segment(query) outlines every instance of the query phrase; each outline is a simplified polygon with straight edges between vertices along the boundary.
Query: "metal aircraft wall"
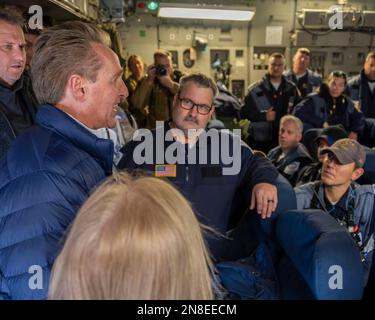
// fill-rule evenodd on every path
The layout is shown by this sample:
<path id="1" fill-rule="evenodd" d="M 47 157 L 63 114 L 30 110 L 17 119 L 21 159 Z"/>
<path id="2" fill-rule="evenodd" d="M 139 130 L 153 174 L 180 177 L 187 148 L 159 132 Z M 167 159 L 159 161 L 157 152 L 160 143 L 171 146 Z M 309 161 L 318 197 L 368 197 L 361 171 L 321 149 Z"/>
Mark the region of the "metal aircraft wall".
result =
<path id="1" fill-rule="evenodd" d="M 256 13 L 251 22 L 239 22 L 231 23 L 224 21 L 174 20 L 157 18 L 150 13 L 137 9 L 136 14 L 127 17 L 126 22 L 119 26 L 122 42 L 127 56 L 131 54 L 140 54 L 148 65 L 153 62 L 152 53 L 158 48 L 167 49 L 173 52 L 176 66 L 182 71 L 187 72 L 199 71 L 217 77 L 223 76 L 220 71 L 227 70 L 230 65 L 229 85 L 236 95 L 242 96 L 250 84 L 264 76 L 268 55 L 273 52 L 280 51 L 286 55 L 288 66 L 296 47 L 308 47 L 313 53 L 311 64 L 312 68 L 326 75 L 333 70 L 339 69 L 351 74 L 358 73 L 362 65 L 364 55 L 371 49 L 375 49 L 374 28 L 363 31 L 358 28 L 346 29 L 340 31 L 308 29 L 304 31 L 296 16 L 296 12 L 305 9 L 328 9 L 333 5 L 337 5 L 337 1 L 322 0 L 318 1 L 282 0 L 256 0 L 254 1 L 243 1 L 256 8 Z M 361 1 L 348 1 L 351 6 L 361 10 L 375 11 L 375 0 L 363 0 Z M 221 70 L 212 68 L 212 64 L 219 58 L 222 63 Z M 207 41 L 206 48 L 202 43 Z"/>

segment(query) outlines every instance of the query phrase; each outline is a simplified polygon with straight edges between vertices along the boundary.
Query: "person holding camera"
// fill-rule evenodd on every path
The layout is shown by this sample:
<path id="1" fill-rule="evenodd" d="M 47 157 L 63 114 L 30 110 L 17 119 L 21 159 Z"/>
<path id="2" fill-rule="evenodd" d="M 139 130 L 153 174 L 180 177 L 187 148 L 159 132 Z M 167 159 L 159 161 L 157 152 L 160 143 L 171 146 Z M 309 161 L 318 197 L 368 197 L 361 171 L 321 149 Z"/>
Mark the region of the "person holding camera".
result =
<path id="1" fill-rule="evenodd" d="M 181 71 L 173 70 L 172 59 L 171 52 L 164 50 L 159 50 L 154 53 L 154 63 L 147 68 L 147 75 L 143 77 L 133 94 L 131 98 L 131 104 L 146 116 L 146 127 L 151 129 L 156 127 L 156 121 L 165 121 L 171 118 L 171 114 L 173 103 L 173 99 L 179 88 L 178 82 L 182 75 Z"/>

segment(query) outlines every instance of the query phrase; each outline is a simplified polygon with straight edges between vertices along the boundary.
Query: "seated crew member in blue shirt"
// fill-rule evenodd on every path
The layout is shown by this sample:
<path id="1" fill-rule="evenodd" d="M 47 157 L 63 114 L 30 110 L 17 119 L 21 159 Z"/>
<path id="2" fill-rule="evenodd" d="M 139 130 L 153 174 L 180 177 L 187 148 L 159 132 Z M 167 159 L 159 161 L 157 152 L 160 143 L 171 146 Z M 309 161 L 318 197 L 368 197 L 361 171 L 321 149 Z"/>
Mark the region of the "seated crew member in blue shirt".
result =
<path id="1" fill-rule="evenodd" d="M 230 147 L 235 146 L 235 139 L 239 140 L 238 154 L 233 154 L 233 161 L 240 162 L 239 171 L 234 174 L 224 174 L 228 166 L 222 159 L 216 164 L 212 160 L 223 151 L 222 147 L 213 151 L 213 140 L 206 139 L 209 147 L 205 149 L 203 138 L 207 132 L 205 129 L 209 120 L 215 109 L 213 102 L 218 90 L 212 79 L 199 73 L 183 77 L 180 82 L 180 88 L 174 99 L 171 120 L 167 121 L 160 127 L 152 131 L 153 143 L 153 152 L 154 157 L 163 142 L 166 150 L 161 164 L 167 164 L 159 167 L 155 158 L 149 163 L 138 164 L 136 157 L 138 153 L 137 148 L 144 142 L 132 141 L 122 150 L 124 155 L 118 166 L 121 169 L 133 169 L 140 168 L 155 172 L 155 176 L 164 176 L 174 183 L 186 198 L 191 202 L 200 221 L 222 233 L 226 233 L 230 228 L 235 214 L 239 212 L 245 212 L 250 204 L 250 209 L 255 209 L 263 218 L 270 217 L 277 206 L 277 191 L 274 184 L 278 175 L 276 168 L 266 158 L 254 154 L 250 148 L 240 141 L 239 137 L 221 132 L 221 143 L 226 138 Z M 206 151 L 208 161 L 204 163 L 195 157 L 196 163 L 190 163 L 170 162 L 166 161 L 169 146 L 188 151 L 190 156 L 196 150 L 196 157 L 200 153 Z M 210 248 L 216 258 L 220 258 L 224 247 L 220 241 L 208 239 Z M 158 138 L 158 133 L 169 132 L 172 127 L 183 134 L 172 134 L 174 139 L 166 139 L 162 136 L 162 143 Z M 198 133 L 192 138 L 190 134 L 192 130 Z M 212 128 L 209 133 L 219 132 Z"/>

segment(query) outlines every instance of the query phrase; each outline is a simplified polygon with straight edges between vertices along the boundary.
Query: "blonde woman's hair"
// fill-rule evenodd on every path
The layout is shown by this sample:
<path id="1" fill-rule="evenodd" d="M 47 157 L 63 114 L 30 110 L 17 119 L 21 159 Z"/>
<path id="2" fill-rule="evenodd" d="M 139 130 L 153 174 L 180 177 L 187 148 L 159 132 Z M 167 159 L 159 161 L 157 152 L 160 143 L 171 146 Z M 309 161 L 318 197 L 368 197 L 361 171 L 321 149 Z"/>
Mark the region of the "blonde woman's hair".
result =
<path id="1" fill-rule="evenodd" d="M 188 202 L 172 185 L 160 179 L 144 176 L 132 177 L 124 172 L 110 178 L 96 190 L 79 211 L 69 233 L 65 244 L 53 267 L 49 290 L 49 299 L 213 299 L 211 274 L 212 266 L 202 235 L 202 230 Z"/>

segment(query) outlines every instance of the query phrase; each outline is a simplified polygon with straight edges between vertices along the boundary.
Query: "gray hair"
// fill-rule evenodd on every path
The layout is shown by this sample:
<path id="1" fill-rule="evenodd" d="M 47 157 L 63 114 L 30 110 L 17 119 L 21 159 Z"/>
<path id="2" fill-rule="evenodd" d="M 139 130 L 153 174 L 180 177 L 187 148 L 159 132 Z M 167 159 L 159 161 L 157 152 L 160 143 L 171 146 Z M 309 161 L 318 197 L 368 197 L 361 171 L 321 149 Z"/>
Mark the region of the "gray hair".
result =
<path id="1" fill-rule="evenodd" d="M 181 78 L 179 84 L 179 89 L 177 94 L 179 95 L 184 88 L 187 84 L 189 82 L 193 82 L 199 87 L 212 89 L 213 94 L 214 99 L 218 94 L 218 90 L 217 86 L 213 80 L 213 79 L 201 73 L 192 73 Z"/>
<path id="2" fill-rule="evenodd" d="M 300 134 L 304 133 L 303 132 L 303 125 L 302 121 L 298 118 L 292 115 L 284 115 L 280 120 L 280 126 L 284 123 L 289 121 L 294 122 Z"/>

